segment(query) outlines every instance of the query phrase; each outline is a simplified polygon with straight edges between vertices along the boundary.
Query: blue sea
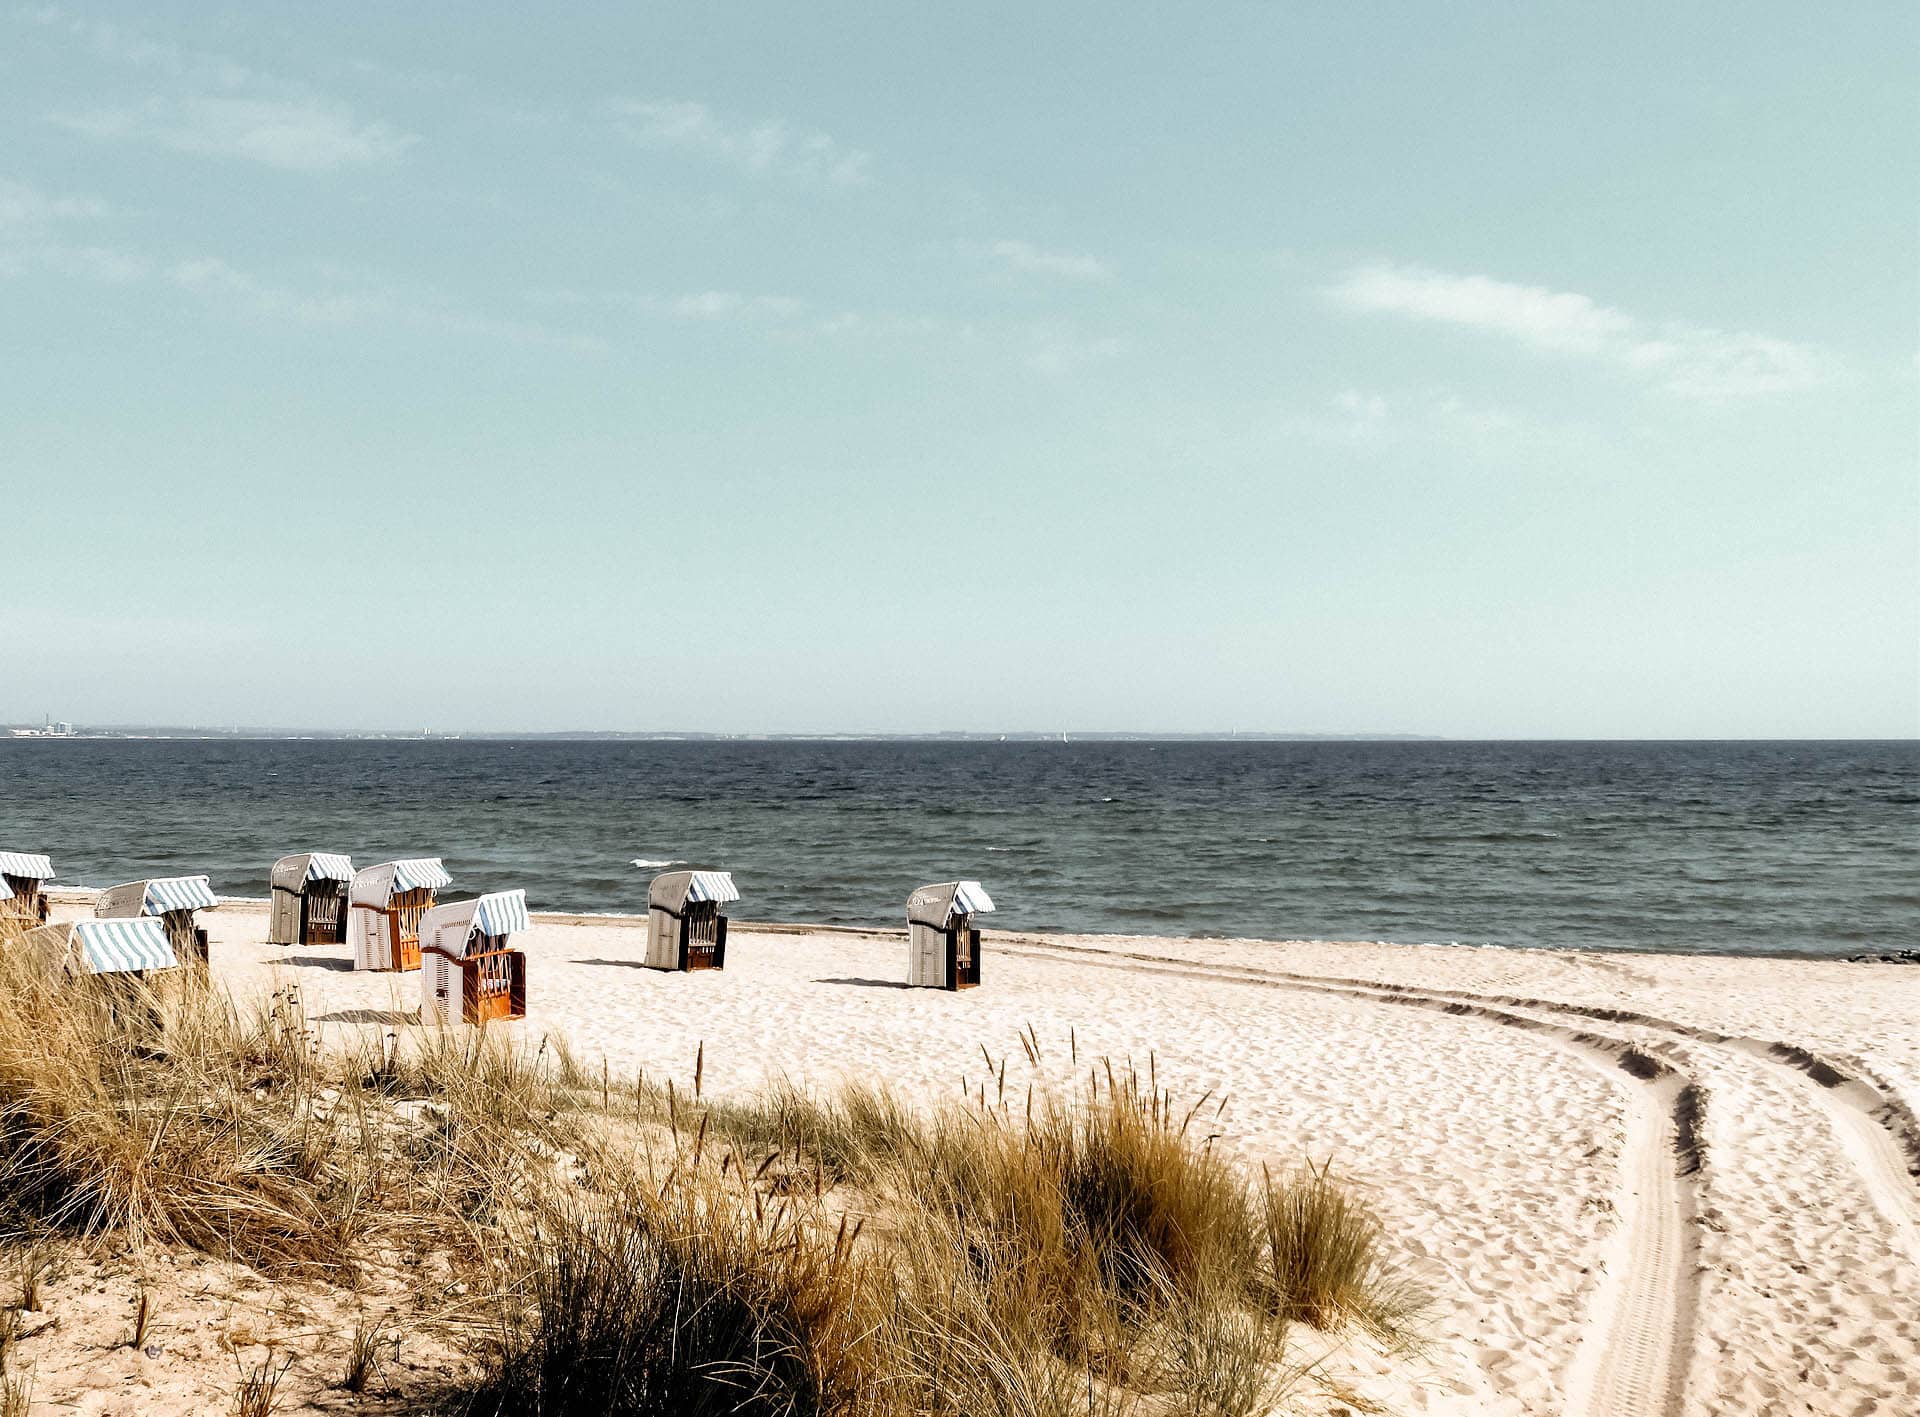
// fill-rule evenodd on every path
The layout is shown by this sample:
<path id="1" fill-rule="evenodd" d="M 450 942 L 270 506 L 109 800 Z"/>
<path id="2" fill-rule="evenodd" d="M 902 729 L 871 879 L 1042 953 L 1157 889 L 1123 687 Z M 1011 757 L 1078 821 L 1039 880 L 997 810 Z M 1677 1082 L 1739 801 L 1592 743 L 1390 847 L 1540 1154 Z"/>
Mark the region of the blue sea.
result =
<path id="1" fill-rule="evenodd" d="M 0 739 L 0 849 L 50 851 L 64 883 L 98 885 L 154 874 L 208 873 L 221 894 L 266 895 L 270 862 L 294 850 L 345 850 L 363 865 L 401 855 L 440 855 L 466 891 L 524 886 L 535 908 L 640 912 L 651 871 L 682 862 L 736 873 L 739 919 L 897 926 L 913 885 L 965 876 L 984 881 L 1000 908 L 992 924 L 1017 929 L 1833 955 L 1915 948 L 1920 931 L 1920 742 L 1321 742 L 341 741 Z"/>

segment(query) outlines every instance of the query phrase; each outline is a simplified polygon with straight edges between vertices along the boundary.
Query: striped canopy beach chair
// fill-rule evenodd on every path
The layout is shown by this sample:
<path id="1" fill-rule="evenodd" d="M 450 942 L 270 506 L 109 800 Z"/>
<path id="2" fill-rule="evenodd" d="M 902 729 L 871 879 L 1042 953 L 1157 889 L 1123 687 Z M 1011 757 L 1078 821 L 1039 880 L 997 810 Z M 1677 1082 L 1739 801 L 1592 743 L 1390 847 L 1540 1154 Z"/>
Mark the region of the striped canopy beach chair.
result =
<path id="1" fill-rule="evenodd" d="M 994 911 L 994 903 L 978 881 L 966 880 L 924 886 L 912 892 L 906 904 L 909 929 L 909 986 L 957 990 L 973 988 L 980 983 L 980 931 L 972 926 L 975 915 Z"/>
<path id="2" fill-rule="evenodd" d="M 451 878 L 439 857 L 401 859 L 363 868 L 353 875 L 349 896 L 348 926 L 356 970 L 411 971 L 421 967 L 419 928 L 421 917 L 435 905 L 437 889 L 451 884 Z"/>
<path id="3" fill-rule="evenodd" d="M 95 916 L 101 918 L 157 918 L 174 953 L 184 960 L 204 966 L 209 963 L 208 932 L 197 925 L 196 912 L 219 905 L 206 875 L 146 879 L 115 886 L 102 893 L 95 903 Z"/>
<path id="4" fill-rule="evenodd" d="M 48 855 L 0 850 L 0 927 L 27 928 L 45 923 L 48 915 L 48 902 L 43 883 L 56 875 Z"/>
<path id="5" fill-rule="evenodd" d="M 678 871 L 655 876 L 649 887 L 649 933 L 644 963 L 652 968 L 680 971 L 724 969 L 728 917 L 720 912 L 720 905 L 741 898 L 730 873 L 719 871 Z"/>
<path id="6" fill-rule="evenodd" d="M 421 1023 L 447 1024 L 457 1022 L 476 1024 L 526 1017 L 526 956 L 508 945 L 511 936 L 531 928 L 524 890 L 516 889 L 434 907 L 420 919 L 419 935 L 422 958 Z"/>
<path id="7" fill-rule="evenodd" d="M 284 945 L 340 944 L 345 941 L 347 892 L 355 873 L 348 855 L 332 853 L 309 853 L 282 857 L 271 870 L 271 902 L 268 943 Z"/>
<path id="8" fill-rule="evenodd" d="M 23 937 L 23 947 L 55 973 L 67 977 L 90 975 L 131 975 L 142 978 L 150 972 L 175 968 L 180 963 L 161 920 L 152 916 L 69 921 L 38 927 Z"/>

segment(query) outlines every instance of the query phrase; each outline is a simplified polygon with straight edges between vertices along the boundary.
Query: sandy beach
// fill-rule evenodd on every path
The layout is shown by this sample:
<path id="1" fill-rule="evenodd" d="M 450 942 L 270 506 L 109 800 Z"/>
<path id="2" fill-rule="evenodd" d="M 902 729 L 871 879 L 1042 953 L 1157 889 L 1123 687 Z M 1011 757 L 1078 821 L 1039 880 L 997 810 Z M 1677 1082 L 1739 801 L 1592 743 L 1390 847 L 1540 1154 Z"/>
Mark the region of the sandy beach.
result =
<path id="1" fill-rule="evenodd" d="M 1306 1156 L 1358 1184 L 1386 1219 L 1395 1247 L 1434 1296 L 1433 1343 L 1413 1360 L 1351 1349 L 1334 1360 L 1346 1391 L 1387 1411 L 1458 1414 L 1898 1414 L 1920 1404 L 1920 968 L 1891 964 L 1304 942 L 1231 942 L 1112 936 L 987 935 L 983 987 L 965 994 L 905 990 L 902 936 L 805 928 L 735 928 L 725 973 L 671 974 L 643 969 L 644 920 L 539 915 L 520 943 L 530 955 L 528 1040 L 559 1035 L 588 1065 L 690 1082 L 700 1048 L 708 1092 L 746 1091 L 776 1075 L 820 1087 L 847 1076 L 883 1081 L 916 1099 L 983 1089 L 1017 1107 L 1027 1087 L 1062 1086 L 1100 1057 L 1152 1070 L 1181 1097 L 1227 1099 L 1213 1130 L 1249 1166 L 1287 1167 Z M 264 904 L 232 901 L 206 914 L 218 976 L 241 998 L 294 983 L 324 1035 L 409 1022 L 418 1004 L 419 976 L 353 973 L 345 948 L 266 946 Z M 1036 1067 L 1016 1039 L 1029 1026 L 1042 1048 Z M 85 913 L 79 897 L 65 898 L 56 915 Z"/>

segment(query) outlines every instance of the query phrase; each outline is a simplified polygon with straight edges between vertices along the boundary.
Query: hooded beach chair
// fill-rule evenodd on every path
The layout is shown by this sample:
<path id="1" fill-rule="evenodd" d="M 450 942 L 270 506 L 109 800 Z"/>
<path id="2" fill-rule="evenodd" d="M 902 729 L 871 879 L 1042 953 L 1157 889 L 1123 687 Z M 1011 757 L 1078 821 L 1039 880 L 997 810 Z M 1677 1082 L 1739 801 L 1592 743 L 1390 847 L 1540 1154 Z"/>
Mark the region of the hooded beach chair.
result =
<path id="1" fill-rule="evenodd" d="M 420 917 L 419 934 L 422 964 L 421 1023 L 480 1023 L 526 1017 L 526 954 L 507 945 L 513 935 L 531 928 L 524 890 L 517 889 L 435 907 Z"/>
<path id="2" fill-rule="evenodd" d="M 70 978 L 88 975 L 130 975 L 141 979 L 151 972 L 175 968 L 180 963 L 160 918 L 149 916 L 70 921 L 38 927 L 25 935 L 20 946 L 48 967 L 52 973 Z"/>
<path id="3" fill-rule="evenodd" d="M 728 917 L 720 912 L 720 905 L 740 898 L 730 873 L 718 871 L 678 871 L 655 876 L 649 887 L 649 933 L 644 963 L 652 968 L 680 971 L 724 969 Z"/>
<path id="4" fill-rule="evenodd" d="M 408 971 L 420 968 L 419 921 L 435 905 L 437 889 L 451 884 L 451 878 L 438 857 L 401 859 L 363 868 L 353 876 L 349 894 L 348 929 L 356 970 Z"/>
<path id="5" fill-rule="evenodd" d="M 206 875 L 154 878 L 113 886 L 96 899 L 94 914 L 100 918 L 150 918 L 158 921 L 178 961 L 205 965 L 209 963 L 208 932 L 197 925 L 196 912 L 219 905 Z"/>
<path id="6" fill-rule="evenodd" d="M 48 855 L 0 851 L 0 929 L 11 927 L 15 929 L 30 928 L 46 922 L 49 906 L 43 883 L 55 875 Z"/>
<path id="7" fill-rule="evenodd" d="M 923 886 L 912 893 L 906 903 L 909 932 L 908 986 L 958 990 L 976 987 L 980 982 L 980 932 L 972 924 L 975 915 L 994 911 L 994 904 L 978 881 L 967 880 Z"/>
<path id="8" fill-rule="evenodd" d="M 271 900 L 268 943 L 283 945 L 341 944 L 345 941 L 347 892 L 355 875 L 350 858 L 345 854 L 309 853 L 283 857 L 271 867 Z"/>

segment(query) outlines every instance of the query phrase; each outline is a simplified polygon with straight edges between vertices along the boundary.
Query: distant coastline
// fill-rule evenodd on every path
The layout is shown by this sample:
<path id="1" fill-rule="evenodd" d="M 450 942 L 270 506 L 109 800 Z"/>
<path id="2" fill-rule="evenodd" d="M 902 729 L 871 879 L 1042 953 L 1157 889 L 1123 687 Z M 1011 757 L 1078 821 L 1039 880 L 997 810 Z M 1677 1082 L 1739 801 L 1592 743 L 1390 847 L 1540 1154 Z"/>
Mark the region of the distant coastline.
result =
<path id="1" fill-rule="evenodd" d="M 457 732 L 244 728 L 223 729 L 150 725 L 116 725 L 74 728 L 58 734 L 23 725 L 0 728 L 0 737 L 15 739 L 148 739 L 218 741 L 375 741 L 595 742 L 998 742 L 1088 741 L 1093 742 L 1445 742 L 1442 736 L 1404 732 L 1336 733 L 1233 731 L 1206 732 L 1096 731 L 1063 730 L 898 732 L 732 733 L 701 731 L 638 731 L 598 730 Z"/>

